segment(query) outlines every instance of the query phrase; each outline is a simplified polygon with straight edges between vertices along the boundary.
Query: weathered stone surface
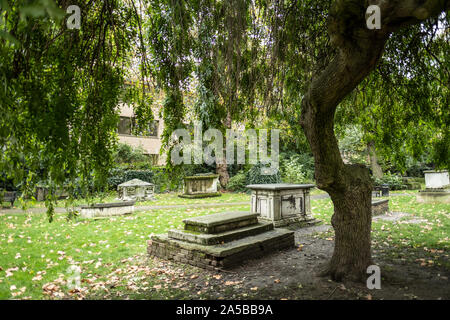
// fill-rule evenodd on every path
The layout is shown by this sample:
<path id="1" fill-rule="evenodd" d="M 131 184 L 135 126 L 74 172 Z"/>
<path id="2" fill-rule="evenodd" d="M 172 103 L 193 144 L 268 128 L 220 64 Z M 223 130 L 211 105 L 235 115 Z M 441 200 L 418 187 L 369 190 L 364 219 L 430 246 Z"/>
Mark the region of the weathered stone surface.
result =
<path id="1" fill-rule="evenodd" d="M 134 179 L 118 185 L 118 191 L 120 199 L 125 201 L 134 200 L 154 200 L 154 184 L 137 179 Z"/>
<path id="2" fill-rule="evenodd" d="M 312 222 L 316 223 L 321 222 L 316 220 L 311 216 L 310 193 L 310 189 L 315 186 L 311 184 L 285 184 L 264 184 L 248 185 L 247 187 L 252 190 L 251 207 L 251 212 L 260 214 L 260 219 L 266 221 L 272 221 L 276 227 L 285 226 L 292 224 L 302 222 Z"/>
<path id="3" fill-rule="evenodd" d="M 264 222 L 233 230 L 215 234 L 208 234 L 198 233 L 187 230 L 169 230 L 168 233 L 169 238 L 178 240 L 183 241 L 205 245 L 212 245 L 224 243 L 244 238 L 249 236 L 253 236 L 273 229 L 273 223 L 269 222 Z"/>
<path id="4" fill-rule="evenodd" d="M 220 192 L 217 192 L 213 193 L 206 193 L 188 194 L 183 194 L 179 195 L 179 197 L 184 198 L 191 199 L 206 198 L 213 197 L 217 197 L 221 196 L 221 194 Z"/>
<path id="5" fill-rule="evenodd" d="M 221 213 L 198 217 L 191 218 L 183 220 L 183 222 L 185 225 L 185 230 L 194 231 L 204 233 L 218 233 L 236 229 L 242 227 L 248 226 L 254 224 L 258 223 L 258 214 L 254 213 L 246 212 L 228 212 L 226 213 Z"/>
<path id="6" fill-rule="evenodd" d="M 180 195 L 180 197 L 187 198 L 203 198 L 210 197 L 221 196 L 217 189 L 219 175 L 215 174 L 199 174 L 192 176 L 188 176 L 184 178 L 184 194 Z"/>
<path id="7" fill-rule="evenodd" d="M 134 212 L 134 207 L 135 201 L 124 201 L 126 202 L 109 203 L 95 204 L 88 206 L 81 206 L 81 217 L 84 218 L 107 217 L 120 215 L 131 214 Z"/>
<path id="8" fill-rule="evenodd" d="M 148 243 L 148 254 L 165 259 L 186 263 L 206 269 L 225 268 L 232 267 L 247 259 L 256 258 L 281 249 L 289 248 L 294 246 L 294 232 L 283 229 L 276 229 L 254 236 L 248 237 L 223 244 L 210 246 L 197 244 L 171 239 L 166 235 L 155 235 Z"/>
<path id="9" fill-rule="evenodd" d="M 416 198 L 417 202 L 422 203 L 450 203 L 450 192 L 449 190 L 433 191 L 426 190 L 424 191 L 419 191 L 416 196 Z"/>
<path id="10" fill-rule="evenodd" d="M 380 215 L 385 214 L 388 212 L 389 212 L 389 199 L 382 199 L 384 200 L 380 200 L 372 201 L 372 216 Z"/>
<path id="11" fill-rule="evenodd" d="M 447 170 L 437 171 L 431 170 L 427 170 L 429 171 L 424 171 L 426 188 L 427 190 L 434 189 L 444 189 L 448 187 L 450 187 L 450 183 L 449 174 Z"/>
<path id="12" fill-rule="evenodd" d="M 293 184 L 282 183 L 278 184 L 259 184 L 247 185 L 247 188 L 254 190 L 289 190 L 306 189 L 310 189 L 315 187 L 315 185 L 313 184 Z"/>

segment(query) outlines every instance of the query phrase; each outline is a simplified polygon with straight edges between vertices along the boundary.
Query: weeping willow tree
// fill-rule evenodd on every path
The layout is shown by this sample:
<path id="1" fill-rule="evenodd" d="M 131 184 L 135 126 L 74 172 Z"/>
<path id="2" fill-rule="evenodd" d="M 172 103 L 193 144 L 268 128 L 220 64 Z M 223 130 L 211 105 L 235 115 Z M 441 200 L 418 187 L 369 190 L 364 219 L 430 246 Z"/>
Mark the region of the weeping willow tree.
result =
<path id="1" fill-rule="evenodd" d="M 132 64 L 130 52 L 134 48 L 139 48 L 139 11 L 133 2 L 117 0 L 97 1 L 70 0 L 50 1 L 1 0 L 0 5 L 0 134 L 0 171 L 15 179 L 16 183 L 21 183 L 23 192 L 30 194 L 37 182 L 44 180 L 49 183 L 50 193 L 46 200 L 50 221 L 53 217 L 54 189 L 63 185 L 70 190 L 77 188 L 87 189 L 88 185 L 100 186 L 104 184 L 107 171 L 112 162 L 112 152 L 115 146 L 119 99 L 136 102 L 143 111 L 148 109 L 139 88 L 124 95 L 123 85 L 128 76 L 126 71 Z M 81 13 L 80 29 L 68 29 L 66 9 L 70 5 L 79 6 Z"/>
<path id="2" fill-rule="evenodd" d="M 340 107 L 348 113 L 359 110 L 362 115 L 370 106 L 352 98 L 370 87 L 384 102 L 379 105 L 380 111 L 374 114 L 380 120 L 377 128 L 382 147 L 395 153 L 414 145 L 416 156 L 424 151 L 430 139 L 418 139 L 422 135 L 429 136 L 430 130 L 416 130 L 408 132 L 403 125 L 419 122 L 435 133 L 432 137 L 434 159 L 438 165 L 449 167 L 449 103 L 448 60 L 449 54 L 448 33 L 450 0 L 400 0 L 380 1 L 381 29 L 369 29 L 366 24 L 366 8 L 378 1 L 350 0 L 279 1 L 255 0 L 214 1 L 210 0 L 163 0 L 151 2 L 149 38 L 156 78 L 167 95 L 164 110 L 167 135 L 179 126 L 184 114 L 182 90 L 191 83 L 193 73 L 198 77 L 200 85 L 199 103 L 204 114 L 223 121 L 226 109 L 230 114 L 251 111 L 258 105 L 262 105 L 269 114 L 279 114 L 303 129 L 315 158 L 315 176 L 318 187 L 330 194 L 335 210 L 331 221 L 336 234 L 334 253 L 324 273 L 337 280 L 347 276 L 363 280 L 368 265 L 372 264 L 371 251 L 371 196 L 372 184 L 368 168 L 357 165 L 345 165 L 341 157 L 334 130 L 336 112 Z"/>
<path id="3" fill-rule="evenodd" d="M 333 255 L 324 273 L 337 280 L 347 276 L 362 279 L 371 262 L 371 182 L 369 171 L 364 167 L 347 165 L 342 161 L 334 131 L 337 110 L 365 112 L 369 106 L 351 98 L 366 90 L 366 86 L 395 103 L 379 103 L 377 131 L 384 149 L 396 154 L 413 145 L 417 156 L 431 143 L 436 164 L 449 167 L 449 14 L 450 0 L 391 0 L 379 2 L 382 20 L 381 29 L 369 30 L 366 25 L 366 8 L 375 1 L 355 0 L 231 0 L 158 0 L 52 1 L 48 0 L 22 1 L 0 0 L 0 127 L 0 169 L 31 187 L 39 174 L 56 186 L 79 179 L 86 184 L 92 180 L 101 183 L 111 162 L 117 119 L 117 107 L 128 68 L 132 66 L 130 55 L 138 51 L 143 91 L 149 71 L 165 94 L 163 117 L 165 124 L 164 141 L 169 150 L 169 137 L 174 130 L 182 126 L 186 113 L 183 93 L 197 83 L 196 115 L 208 126 L 227 127 L 231 121 L 252 118 L 260 110 L 283 119 L 303 130 L 315 159 L 315 176 L 318 187 L 330 194 L 335 209 L 332 219 L 336 237 Z M 68 30 L 63 17 L 68 4 L 80 6 L 82 14 L 81 29 Z M 150 117 L 148 101 L 136 92 L 130 96 L 139 101 L 139 118 Z M 424 130 L 406 131 L 405 124 L 419 123 Z M 425 133 L 430 139 L 419 139 Z"/>

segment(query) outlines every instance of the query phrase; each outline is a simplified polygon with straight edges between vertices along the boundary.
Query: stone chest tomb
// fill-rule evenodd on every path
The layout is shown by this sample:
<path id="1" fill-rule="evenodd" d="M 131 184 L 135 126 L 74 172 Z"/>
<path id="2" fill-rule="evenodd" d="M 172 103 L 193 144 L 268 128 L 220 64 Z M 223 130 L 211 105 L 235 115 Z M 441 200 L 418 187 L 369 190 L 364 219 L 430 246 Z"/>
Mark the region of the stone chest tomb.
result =
<path id="1" fill-rule="evenodd" d="M 310 189 L 315 186 L 311 184 L 254 184 L 246 187 L 252 190 L 251 203 L 251 212 L 256 213 L 260 215 L 259 220 L 272 221 L 275 227 L 285 226 L 294 223 L 298 223 L 307 225 L 316 224 L 318 221 L 311 216 L 310 193 Z"/>
<path id="2" fill-rule="evenodd" d="M 187 198 L 202 198 L 219 196 L 221 195 L 217 190 L 218 181 L 219 175 L 215 174 L 208 173 L 206 174 L 200 174 L 192 176 L 188 176 L 184 178 L 184 194 L 180 195 L 180 197 Z"/>
<path id="3" fill-rule="evenodd" d="M 134 179 L 118 185 L 118 190 L 119 198 L 124 201 L 128 201 L 135 200 L 133 201 L 146 200 L 154 200 L 154 184 L 150 183 L 138 179 Z"/>
<path id="4" fill-rule="evenodd" d="M 429 170 L 428 171 L 424 171 L 426 188 L 431 190 L 434 189 L 442 189 L 446 188 L 450 186 L 449 173 L 445 170 L 441 171 L 437 171 Z"/>
<path id="5" fill-rule="evenodd" d="M 424 171 L 425 179 L 426 189 L 418 192 L 416 198 L 418 202 L 435 203 L 450 203 L 450 187 L 449 174 L 447 170 L 437 171 L 430 170 L 428 171 Z"/>

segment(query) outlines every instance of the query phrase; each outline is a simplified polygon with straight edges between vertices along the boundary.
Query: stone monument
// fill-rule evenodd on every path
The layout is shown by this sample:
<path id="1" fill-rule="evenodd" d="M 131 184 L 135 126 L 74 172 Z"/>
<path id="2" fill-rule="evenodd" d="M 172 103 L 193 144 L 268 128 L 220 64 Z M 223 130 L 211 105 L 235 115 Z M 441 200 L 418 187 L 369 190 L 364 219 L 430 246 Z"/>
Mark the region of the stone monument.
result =
<path id="1" fill-rule="evenodd" d="M 118 189 L 119 199 L 126 201 L 135 200 L 133 201 L 146 200 L 154 200 L 154 184 L 150 183 L 138 179 L 134 179 L 118 185 Z"/>
<path id="2" fill-rule="evenodd" d="M 433 203 L 450 203 L 450 185 L 449 174 L 447 170 L 437 171 L 431 170 L 427 170 L 429 171 L 424 171 L 426 188 L 427 189 L 419 191 L 416 197 L 418 202 Z"/>
<path id="3" fill-rule="evenodd" d="M 102 203 L 90 205 L 81 206 L 81 218 L 94 218 L 116 216 L 130 214 L 134 213 L 134 207 L 135 201 L 123 201 L 125 202 L 107 203 Z"/>
<path id="4" fill-rule="evenodd" d="M 251 212 L 256 213 L 260 215 L 259 219 L 265 221 L 272 221 L 275 227 L 280 227 L 295 223 L 299 223 L 303 225 L 313 225 L 321 222 L 311 217 L 310 193 L 310 189 L 316 186 L 312 184 L 282 184 L 261 184 L 249 185 L 246 187 L 252 190 L 251 205 Z"/>
<path id="5" fill-rule="evenodd" d="M 210 173 L 204 174 L 199 174 L 192 176 L 188 176 L 184 178 L 184 194 L 178 196 L 184 198 L 203 198 L 210 197 L 221 196 L 221 193 L 217 191 L 217 187 L 219 179 L 219 175 Z"/>
<path id="6" fill-rule="evenodd" d="M 246 212 L 227 212 L 192 218 L 183 220 L 184 224 L 184 230 L 169 230 L 168 234 L 153 235 L 148 242 L 148 255 L 187 264 L 207 269 L 230 268 L 241 264 L 244 260 L 261 257 L 278 250 L 294 247 L 295 243 L 294 232 L 286 229 L 274 229 L 273 222 L 264 222 L 258 221 L 258 214 Z"/>

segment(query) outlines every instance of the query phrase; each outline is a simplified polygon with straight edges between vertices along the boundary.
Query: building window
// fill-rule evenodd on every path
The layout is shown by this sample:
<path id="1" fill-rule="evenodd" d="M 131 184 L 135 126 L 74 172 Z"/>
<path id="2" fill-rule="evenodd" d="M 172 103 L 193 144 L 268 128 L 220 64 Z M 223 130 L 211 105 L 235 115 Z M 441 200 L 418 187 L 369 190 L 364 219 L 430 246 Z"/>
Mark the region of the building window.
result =
<path id="1" fill-rule="evenodd" d="M 130 135 L 141 136 L 154 137 L 158 137 L 159 122 L 158 120 L 152 121 L 148 127 L 143 129 L 139 132 L 133 132 L 133 130 L 136 126 L 135 122 L 135 118 L 125 117 L 120 117 L 120 119 L 118 131 L 119 134 Z"/>
<path id="2" fill-rule="evenodd" d="M 127 117 L 120 117 L 119 125 L 118 129 L 118 133 L 121 134 L 131 135 L 131 118 Z"/>

